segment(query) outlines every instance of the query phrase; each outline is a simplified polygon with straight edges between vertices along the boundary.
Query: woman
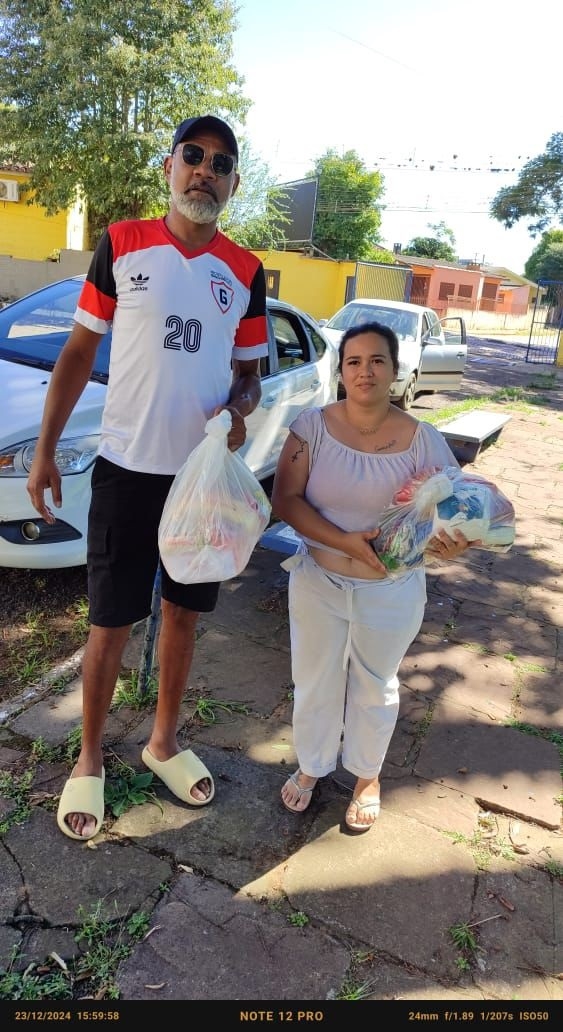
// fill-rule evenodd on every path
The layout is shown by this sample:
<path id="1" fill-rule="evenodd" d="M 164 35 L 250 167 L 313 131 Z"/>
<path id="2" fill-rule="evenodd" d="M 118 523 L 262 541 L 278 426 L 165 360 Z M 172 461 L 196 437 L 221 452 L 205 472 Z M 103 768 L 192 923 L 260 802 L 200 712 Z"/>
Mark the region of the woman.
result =
<path id="1" fill-rule="evenodd" d="M 282 802 L 295 814 L 307 809 L 316 781 L 335 769 L 342 738 L 342 764 L 358 779 L 345 815 L 346 826 L 353 831 L 366 831 L 374 824 L 380 809 L 379 775 L 397 719 L 399 706 L 397 670 L 407 650 L 421 628 L 426 600 L 425 573 L 422 567 L 391 579 L 376 553 L 379 517 L 398 489 L 415 473 L 435 466 L 460 466 L 439 431 L 391 404 L 388 392 L 399 371 L 397 335 L 387 326 L 372 322 L 351 328 L 343 335 L 339 350 L 339 369 L 346 395 L 343 400 L 301 413 L 294 421 L 280 457 L 272 495 L 273 512 L 297 531 L 302 540 L 297 555 L 281 564 L 290 571 L 289 604 L 294 699 L 293 732 L 299 767 L 282 786 Z M 470 546 L 458 531 L 454 539 L 442 531 L 430 541 L 427 553 L 442 560 L 455 559 Z"/>

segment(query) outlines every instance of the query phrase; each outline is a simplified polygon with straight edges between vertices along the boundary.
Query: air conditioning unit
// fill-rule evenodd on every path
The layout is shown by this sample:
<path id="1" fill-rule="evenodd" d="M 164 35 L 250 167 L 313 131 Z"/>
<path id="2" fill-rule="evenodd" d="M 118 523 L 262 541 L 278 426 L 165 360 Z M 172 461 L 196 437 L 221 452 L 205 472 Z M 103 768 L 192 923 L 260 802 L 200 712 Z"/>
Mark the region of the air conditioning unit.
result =
<path id="1" fill-rule="evenodd" d="M 14 180 L 0 179 L 0 201 L 6 201 L 19 202 L 19 183 Z"/>

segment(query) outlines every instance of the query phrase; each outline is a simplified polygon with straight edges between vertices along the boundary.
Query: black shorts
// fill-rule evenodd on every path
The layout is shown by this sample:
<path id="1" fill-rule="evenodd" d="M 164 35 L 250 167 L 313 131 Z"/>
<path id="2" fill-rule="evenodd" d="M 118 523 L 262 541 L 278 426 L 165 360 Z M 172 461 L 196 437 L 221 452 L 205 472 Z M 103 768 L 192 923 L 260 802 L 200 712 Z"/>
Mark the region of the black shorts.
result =
<path id="1" fill-rule="evenodd" d="M 122 627 L 144 619 L 151 613 L 154 582 L 159 563 L 158 529 L 165 501 L 173 479 L 171 475 L 145 474 L 124 469 L 98 456 L 92 472 L 92 493 L 88 522 L 87 558 L 89 607 L 89 619 L 92 624 L 104 627 Z M 212 612 L 216 605 L 220 586 L 218 582 L 184 585 L 172 580 L 161 563 L 161 594 L 164 599 L 194 612 Z"/>

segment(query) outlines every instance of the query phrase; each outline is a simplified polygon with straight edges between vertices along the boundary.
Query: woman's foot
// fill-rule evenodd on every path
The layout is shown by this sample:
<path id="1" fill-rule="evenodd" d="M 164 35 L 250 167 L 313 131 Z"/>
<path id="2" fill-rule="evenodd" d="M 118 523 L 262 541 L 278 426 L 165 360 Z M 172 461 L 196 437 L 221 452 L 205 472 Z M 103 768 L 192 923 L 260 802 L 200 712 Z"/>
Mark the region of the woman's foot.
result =
<path id="1" fill-rule="evenodd" d="M 380 812 L 380 791 L 378 778 L 369 780 L 358 778 L 354 791 L 353 798 L 346 811 L 345 818 L 345 823 L 348 829 L 355 831 L 366 831 L 373 826 Z"/>
<path id="2" fill-rule="evenodd" d="M 292 812 L 297 813 L 304 812 L 310 804 L 312 793 L 318 779 L 304 774 L 299 768 L 286 781 L 281 790 L 281 795 L 282 801 L 285 807 Z"/>

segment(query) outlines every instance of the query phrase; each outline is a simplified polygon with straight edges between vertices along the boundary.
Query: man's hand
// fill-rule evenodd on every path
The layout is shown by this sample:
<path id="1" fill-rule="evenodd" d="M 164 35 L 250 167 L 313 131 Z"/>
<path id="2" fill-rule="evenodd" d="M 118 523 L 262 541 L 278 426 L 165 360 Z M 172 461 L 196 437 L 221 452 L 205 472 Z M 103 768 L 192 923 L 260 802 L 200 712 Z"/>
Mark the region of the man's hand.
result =
<path id="1" fill-rule="evenodd" d="M 222 411 L 226 410 L 231 413 L 232 421 L 232 425 L 227 437 L 227 442 L 229 450 L 236 451 L 245 443 L 247 434 L 245 421 L 234 404 L 220 405 L 213 411 L 213 416 L 217 415 Z"/>
<path id="2" fill-rule="evenodd" d="M 53 524 L 57 521 L 52 511 L 45 502 L 44 493 L 46 489 L 50 489 L 54 506 L 60 509 L 62 502 L 61 477 L 54 458 L 41 460 L 37 455 L 33 460 L 29 477 L 27 483 L 27 490 L 34 507 L 48 524 Z"/>

